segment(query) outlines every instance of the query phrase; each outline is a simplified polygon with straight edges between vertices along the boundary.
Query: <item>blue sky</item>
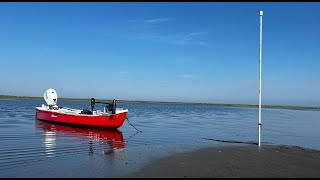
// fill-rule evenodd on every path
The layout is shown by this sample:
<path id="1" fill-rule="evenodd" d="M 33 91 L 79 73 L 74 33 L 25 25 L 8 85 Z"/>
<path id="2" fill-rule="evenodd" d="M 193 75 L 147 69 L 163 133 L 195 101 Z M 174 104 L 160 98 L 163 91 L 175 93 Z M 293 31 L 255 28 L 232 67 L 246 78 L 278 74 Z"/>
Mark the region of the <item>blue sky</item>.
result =
<path id="1" fill-rule="evenodd" d="M 227 103 L 243 103 L 258 104 L 259 72 L 259 10 L 264 10 L 263 23 L 262 104 L 320 106 L 320 58 L 320 48 L 319 44 L 320 34 L 320 3 L 267 3 L 230 2 L 222 3 L 213 2 L 201 3 L 140 2 L 130 3 L 123 2 L 73 3 L 44 2 L 40 3 L 15 3 L 0 3 L 0 94 L 32 96 L 42 96 L 46 89 L 53 88 L 57 91 L 58 97 L 67 97 L 140 100 Z"/>

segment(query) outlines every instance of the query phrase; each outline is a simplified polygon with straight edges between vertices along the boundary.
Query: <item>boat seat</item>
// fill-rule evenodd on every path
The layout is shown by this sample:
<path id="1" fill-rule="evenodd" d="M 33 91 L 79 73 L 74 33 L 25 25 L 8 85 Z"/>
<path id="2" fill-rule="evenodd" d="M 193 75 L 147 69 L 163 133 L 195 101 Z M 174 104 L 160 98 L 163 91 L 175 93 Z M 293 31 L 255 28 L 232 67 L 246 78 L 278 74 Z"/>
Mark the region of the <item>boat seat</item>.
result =
<path id="1" fill-rule="evenodd" d="M 84 109 L 84 110 L 81 111 L 80 114 L 88 114 L 92 115 L 93 114 L 92 111 Z"/>

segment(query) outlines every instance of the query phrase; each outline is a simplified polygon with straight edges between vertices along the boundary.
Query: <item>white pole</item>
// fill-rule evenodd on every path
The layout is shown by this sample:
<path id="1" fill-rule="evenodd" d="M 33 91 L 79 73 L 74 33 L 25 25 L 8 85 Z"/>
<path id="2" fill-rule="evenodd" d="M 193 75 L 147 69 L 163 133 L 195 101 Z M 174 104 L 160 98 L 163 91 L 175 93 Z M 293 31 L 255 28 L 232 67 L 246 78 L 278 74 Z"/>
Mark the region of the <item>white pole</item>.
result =
<path id="1" fill-rule="evenodd" d="M 259 79 L 259 121 L 258 125 L 259 131 L 259 141 L 258 145 L 260 148 L 261 144 L 261 92 L 262 94 L 261 89 L 261 74 L 262 76 L 261 72 L 262 56 L 262 21 L 263 11 L 260 11 L 259 15 L 260 17 L 260 61 L 259 65 L 260 63 Z"/>

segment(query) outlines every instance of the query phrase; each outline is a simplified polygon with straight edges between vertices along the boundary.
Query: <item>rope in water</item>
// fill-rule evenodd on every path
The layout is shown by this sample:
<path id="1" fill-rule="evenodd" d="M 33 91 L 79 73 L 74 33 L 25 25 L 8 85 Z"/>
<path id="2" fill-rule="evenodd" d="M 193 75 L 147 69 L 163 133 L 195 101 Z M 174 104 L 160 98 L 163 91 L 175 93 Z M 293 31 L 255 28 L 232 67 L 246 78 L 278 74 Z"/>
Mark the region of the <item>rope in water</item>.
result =
<path id="1" fill-rule="evenodd" d="M 126 116 L 126 119 L 131 126 L 135 128 L 138 132 L 143 132 L 139 130 L 129 121 L 129 120 Z"/>

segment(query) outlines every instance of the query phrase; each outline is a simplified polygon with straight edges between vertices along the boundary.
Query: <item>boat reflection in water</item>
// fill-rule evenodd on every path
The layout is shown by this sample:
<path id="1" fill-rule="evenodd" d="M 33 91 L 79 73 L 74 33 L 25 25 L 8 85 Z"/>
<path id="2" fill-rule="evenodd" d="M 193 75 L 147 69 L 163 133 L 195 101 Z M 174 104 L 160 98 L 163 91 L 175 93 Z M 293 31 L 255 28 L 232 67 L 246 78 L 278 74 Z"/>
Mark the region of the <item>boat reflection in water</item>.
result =
<path id="1" fill-rule="evenodd" d="M 125 148 L 124 138 L 123 137 L 122 132 L 116 129 L 106 129 L 87 127 L 74 126 L 72 125 L 54 123 L 35 120 L 35 124 L 37 129 L 43 130 L 44 142 L 43 140 L 46 156 L 49 157 L 54 157 L 55 154 L 60 153 L 57 151 L 65 152 L 65 154 L 67 149 L 69 153 L 73 148 L 73 152 L 83 152 L 83 148 L 87 149 L 84 151 L 88 152 L 88 148 L 84 147 L 83 143 L 89 144 L 89 154 L 97 153 L 96 149 L 104 154 L 109 154 L 113 153 L 117 151 L 123 151 Z M 81 146 L 75 145 L 78 147 L 68 145 L 68 147 L 62 145 L 58 149 L 56 140 L 65 141 L 71 140 L 71 143 L 75 143 L 80 142 Z M 60 144 L 65 144 L 64 142 Z"/>

